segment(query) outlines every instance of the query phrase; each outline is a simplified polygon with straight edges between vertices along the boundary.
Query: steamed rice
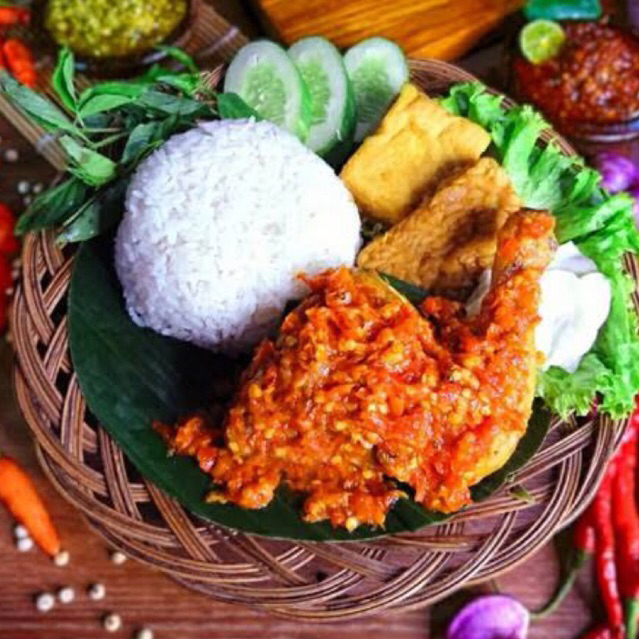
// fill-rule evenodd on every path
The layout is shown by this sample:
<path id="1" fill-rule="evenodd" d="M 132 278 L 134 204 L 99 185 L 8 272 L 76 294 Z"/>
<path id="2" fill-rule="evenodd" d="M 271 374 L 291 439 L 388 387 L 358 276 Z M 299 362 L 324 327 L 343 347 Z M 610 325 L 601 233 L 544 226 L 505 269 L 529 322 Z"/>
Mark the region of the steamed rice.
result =
<path id="1" fill-rule="evenodd" d="M 269 123 L 240 120 L 203 123 L 186 133 L 175 136 L 139 165 L 128 190 L 125 215 L 117 233 L 115 255 L 117 272 L 123 287 L 128 312 L 136 323 L 164 334 L 217 350 L 233 352 L 249 347 L 274 328 L 287 301 L 303 296 L 305 288 L 295 277 L 300 272 L 315 274 L 329 267 L 352 264 L 359 248 L 359 214 L 350 194 L 331 168 L 290 134 Z"/>

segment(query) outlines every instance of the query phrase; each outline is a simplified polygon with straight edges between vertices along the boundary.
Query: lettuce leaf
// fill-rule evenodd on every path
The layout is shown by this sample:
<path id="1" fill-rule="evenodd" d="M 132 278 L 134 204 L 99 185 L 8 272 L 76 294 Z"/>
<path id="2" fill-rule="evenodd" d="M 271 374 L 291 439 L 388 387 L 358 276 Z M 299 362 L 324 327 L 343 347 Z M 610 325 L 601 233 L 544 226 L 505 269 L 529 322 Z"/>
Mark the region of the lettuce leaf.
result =
<path id="1" fill-rule="evenodd" d="M 582 158 L 565 156 L 556 143 L 539 144 L 540 135 L 551 128 L 543 117 L 529 106 L 506 107 L 500 97 L 492 95 L 480 82 L 455 85 L 439 102 L 451 113 L 469 118 L 490 132 L 492 140 L 491 151 L 509 175 L 525 206 L 538 209 L 550 209 L 557 218 L 557 237 L 560 242 L 574 241 L 582 252 L 594 260 L 600 271 L 610 280 L 612 293 L 611 310 L 591 350 L 582 360 L 573 374 L 556 367 L 539 373 L 537 393 L 555 411 L 563 417 L 574 411 L 578 415 L 587 414 L 596 398 L 600 398 L 600 410 L 615 418 L 625 416 L 633 410 L 635 396 L 639 391 L 639 323 L 632 298 L 636 283 L 624 272 L 623 259 L 625 253 L 639 253 L 639 233 L 634 219 L 632 198 L 625 194 L 609 195 L 600 185 L 601 177 L 598 172 L 585 166 Z"/>
<path id="2" fill-rule="evenodd" d="M 576 371 L 572 374 L 558 367 L 553 366 L 546 371 L 539 371 L 537 383 L 537 392 L 552 409 L 561 416 L 565 417 L 573 411 L 579 415 L 586 415 L 591 408 L 593 399 L 598 391 L 608 390 L 609 370 L 596 354 L 592 352 L 585 355 Z"/>

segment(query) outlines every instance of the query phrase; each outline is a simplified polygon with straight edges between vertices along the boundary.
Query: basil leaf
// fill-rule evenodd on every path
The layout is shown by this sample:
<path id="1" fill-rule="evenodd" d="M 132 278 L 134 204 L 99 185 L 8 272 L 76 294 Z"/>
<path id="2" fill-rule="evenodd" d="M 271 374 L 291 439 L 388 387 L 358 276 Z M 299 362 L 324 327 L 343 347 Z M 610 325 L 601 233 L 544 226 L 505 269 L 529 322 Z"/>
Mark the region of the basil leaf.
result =
<path id="1" fill-rule="evenodd" d="M 199 75 L 195 76 L 187 73 L 175 73 L 169 72 L 161 68 L 160 71 L 154 78 L 154 82 L 164 84 L 181 92 L 190 97 L 194 96 L 199 90 L 201 83 L 201 79 Z"/>
<path id="2" fill-rule="evenodd" d="M 90 116 L 115 109 L 134 101 L 138 98 L 134 96 L 116 95 L 103 94 L 105 95 L 97 95 L 89 99 L 79 108 L 79 113 L 82 118 Z"/>
<path id="3" fill-rule="evenodd" d="M 217 99 L 217 107 L 219 115 L 222 119 L 240 119 L 253 118 L 257 120 L 262 120 L 261 116 L 237 94 L 229 92 L 218 94 Z"/>
<path id="4" fill-rule="evenodd" d="M 193 58 L 183 50 L 177 47 L 166 45 L 160 45 L 155 48 L 165 53 L 179 62 L 193 75 L 197 75 L 201 72 L 195 63 Z"/>
<path id="5" fill-rule="evenodd" d="M 0 70 L 0 90 L 20 109 L 31 117 L 49 132 L 65 131 L 83 137 L 82 133 L 78 127 L 72 123 L 68 117 L 52 102 L 38 93 L 21 84 L 5 71 Z"/>
<path id="6" fill-rule="evenodd" d="M 72 52 L 69 48 L 65 47 L 60 50 L 57 63 L 52 76 L 52 85 L 62 103 L 70 110 L 75 112 L 77 105 L 77 99 L 74 84 L 74 56 Z"/>
<path id="7" fill-rule="evenodd" d="M 79 100 L 80 110 L 80 115 L 84 118 L 108 111 L 130 103 L 136 100 L 150 88 L 148 82 L 142 81 L 122 82 L 110 81 L 97 84 L 85 90 L 81 95 Z"/>
<path id="8" fill-rule="evenodd" d="M 165 141 L 175 133 L 179 131 L 188 130 L 194 126 L 194 121 L 190 118 L 185 118 L 175 115 L 171 115 L 162 120 L 141 123 L 135 126 L 132 131 L 127 142 L 120 161 L 124 165 L 132 162 L 134 166 L 140 161 L 143 156 L 159 147 Z"/>
<path id="9" fill-rule="evenodd" d="M 196 123 L 194 118 L 186 117 L 182 117 L 178 115 L 171 115 L 158 123 L 159 125 L 156 134 L 154 135 L 153 142 L 162 142 L 168 139 L 170 136 L 179 131 L 185 131 L 192 128 Z"/>
<path id="10" fill-rule="evenodd" d="M 88 130 L 89 133 L 92 133 L 91 129 L 102 129 L 108 127 L 112 121 L 112 117 L 105 113 L 99 113 L 94 115 L 89 116 L 82 119 L 85 130 Z"/>
<path id="11" fill-rule="evenodd" d="M 36 231 L 56 226 L 73 215 L 85 200 L 90 188 L 77 177 L 70 177 L 65 181 L 39 194 L 19 219 L 15 228 L 16 233 L 20 235 L 30 231 Z"/>
<path id="12" fill-rule="evenodd" d="M 131 132 L 119 161 L 123 164 L 135 159 L 154 141 L 154 137 L 158 132 L 163 122 L 145 122 L 137 125 Z"/>
<path id="13" fill-rule="evenodd" d="M 81 145 L 68 136 L 63 136 L 59 141 L 75 166 L 71 167 L 69 171 L 91 186 L 100 186 L 113 179 L 117 173 L 117 164 L 107 157 L 99 153 Z"/>
<path id="14" fill-rule="evenodd" d="M 170 115 L 195 116 L 201 117 L 208 116 L 213 117 L 214 113 L 209 105 L 199 101 L 181 96 L 172 95 L 158 91 L 151 90 L 141 96 L 136 102 L 136 106 L 158 112 Z"/>
<path id="15" fill-rule="evenodd" d="M 99 83 L 92 86 L 83 91 L 79 100 L 80 105 L 83 106 L 90 100 L 96 96 L 108 95 L 109 96 L 119 96 L 136 98 L 148 90 L 148 83 L 142 79 L 128 82 L 120 81 L 112 81 Z"/>
<path id="16" fill-rule="evenodd" d="M 62 243 L 75 243 L 88 240 L 104 232 L 118 223 L 122 216 L 124 208 L 124 198 L 129 182 L 128 177 L 120 179 L 95 195 L 89 203 L 69 222 L 58 236 L 58 241 Z"/>
<path id="17" fill-rule="evenodd" d="M 381 272 L 378 275 L 397 291 L 409 300 L 414 305 L 420 305 L 430 294 L 424 289 L 418 286 L 397 278 L 389 274 Z"/>

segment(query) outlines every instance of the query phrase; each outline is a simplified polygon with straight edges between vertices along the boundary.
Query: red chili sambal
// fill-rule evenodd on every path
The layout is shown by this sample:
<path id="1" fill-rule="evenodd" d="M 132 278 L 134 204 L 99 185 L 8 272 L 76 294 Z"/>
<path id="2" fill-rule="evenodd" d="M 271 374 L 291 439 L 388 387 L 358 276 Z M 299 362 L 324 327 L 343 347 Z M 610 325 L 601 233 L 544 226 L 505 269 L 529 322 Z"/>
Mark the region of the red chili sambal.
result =
<path id="1" fill-rule="evenodd" d="M 520 57 L 515 60 L 514 67 L 517 90 L 522 98 L 538 107 L 551 120 L 569 132 L 574 124 L 585 123 L 603 124 L 627 119 L 639 113 L 639 41 L 629 34 L 616 27 L 596 22 L 569 22 L 563 24 L 566 40 L 559 54 L 543 63 L 536 65 Z"/>
<path id="2" fill-rule="evenodd" d="M 210 473 L 219 490 L 211 494 L 211 501 L 228 501 L 251 510 L 268 505 L 281 481 L 305 494 L 304 519 L 310 522 L 326 520 L 352 530 L 362 523 L 382 525 L 392 504 L 404 494 L 393 478 L 413 488 L 415 500 L 432 510 L 454 512 L 470 502 L 470 486 L 505 463 L 526 428 L 534 392 L 536 361 L 533 333 L 538 320 L 539 278 L 554 252 L 553 216 L 539 212 L 513 214 L 499 234 L 494 285 L 477 318 L 465 318 L 461 304 L 440 298 L 427 298 L 422 307 L 423 315 L 374 274 L 342 268 L 306 280 L 313 294 L 285 318 L 276 342 L 265 340 L 258 348 L 221 429 L 211 428 L 202 417 L 189 417 L 174 428 L 158 427 L 175 453 L 194 455 L 203 471 Z"/>

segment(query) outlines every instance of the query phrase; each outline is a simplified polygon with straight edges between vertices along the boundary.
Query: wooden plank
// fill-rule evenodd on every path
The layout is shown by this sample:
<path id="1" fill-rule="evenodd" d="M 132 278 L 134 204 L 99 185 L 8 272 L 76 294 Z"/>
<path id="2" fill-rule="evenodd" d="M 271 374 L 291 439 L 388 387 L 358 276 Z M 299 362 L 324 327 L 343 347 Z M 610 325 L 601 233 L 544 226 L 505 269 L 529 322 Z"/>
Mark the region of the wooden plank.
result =
<path id="1" fill-rule="evenodd" d="M 391 2 L 380 2 L 375 0 L 254 0 L 259 12 L 275 33 L 288 44 L 307 35 L 323 35 L 344 48 L 366 37 L 381 35 L 397 41 L 411 57 L 431 57 L 448 60 L 461 56 L 467 51 L 485 34 L 499 24 L 504 17 L 522 6 L 523 0 L 494 0 L 449 2 L 445 0 L 395 0 Z"/>

